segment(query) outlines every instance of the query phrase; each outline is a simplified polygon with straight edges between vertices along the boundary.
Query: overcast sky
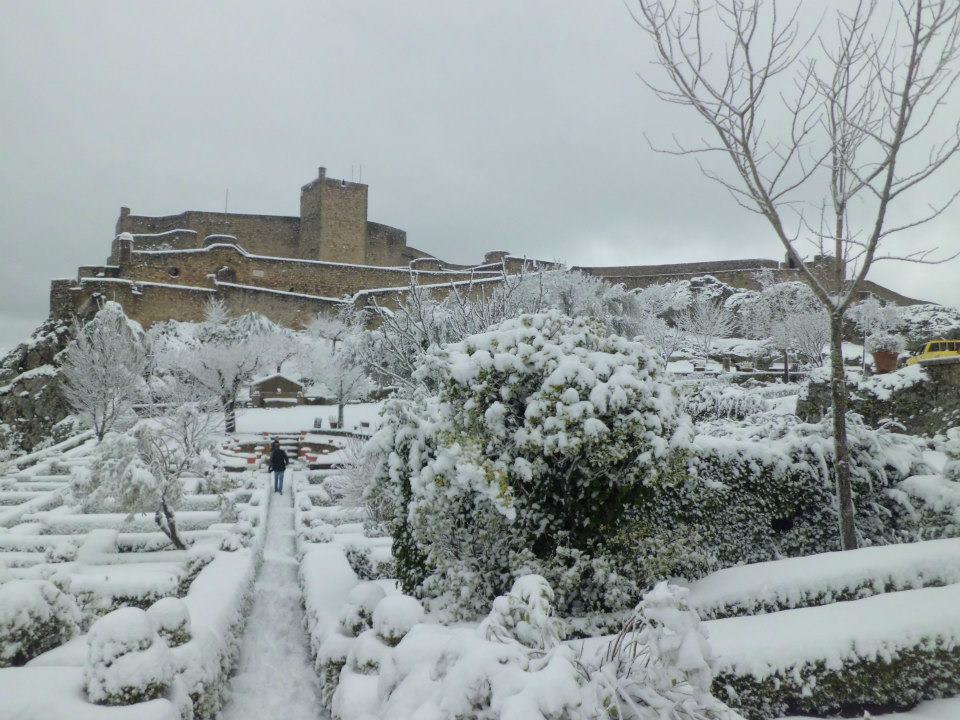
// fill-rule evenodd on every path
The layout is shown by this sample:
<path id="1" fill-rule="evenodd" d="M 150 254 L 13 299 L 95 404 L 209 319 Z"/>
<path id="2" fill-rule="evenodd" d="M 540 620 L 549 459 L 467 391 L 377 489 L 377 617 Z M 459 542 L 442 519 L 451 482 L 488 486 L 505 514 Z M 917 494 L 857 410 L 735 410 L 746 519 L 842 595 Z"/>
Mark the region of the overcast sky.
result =
<path id="1" fill-rule="evenodd" d="M 658 263 L 755 257 L 781 258 L 782 251 L 761 220 L 740 210 L 722 189 L 702 178 L 693 162 L 651 152 L 643 134 L 666 139 L 675 131 L 697 137 L 700 131 L 683 110 L 659 104 L 634 75 L 646 63 L 646 46 L 620 0 L 375 0 L 102 2 L 0 0 L 0 349 L 19 342 L 47 315 L 49 279 L 75 275 L 77 265 L 104 262 L 120 205 L 151 216 L 191 209 L 222 210 L 228 186 L 231 211 L 297 215 L 300 189 L 324 164 L 332 176 L 349 178 L 360 164 L 370 189 L 370 219 L 406 229 L 411 245 L 452 261 L 477 261 L 491 248 L 577 264 Z M 960 261 L 943 266 L 879 265 L 871 278 L 912 296 L 960 306 Z M 960 250 L 959 206 L 907 242 Z M 960 164 L 939 177 L 937 190 L 960 181 Z M 955 95 L 949 114 L 960 115 Z"/>

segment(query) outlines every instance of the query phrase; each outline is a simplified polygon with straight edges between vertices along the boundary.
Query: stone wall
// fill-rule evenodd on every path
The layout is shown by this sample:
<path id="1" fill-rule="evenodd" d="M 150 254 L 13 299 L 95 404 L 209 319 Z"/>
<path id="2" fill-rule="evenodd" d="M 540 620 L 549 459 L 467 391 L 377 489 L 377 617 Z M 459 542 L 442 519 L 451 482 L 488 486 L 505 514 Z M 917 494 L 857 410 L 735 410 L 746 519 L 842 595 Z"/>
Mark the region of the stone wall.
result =
<path id="1" fill-rule="evenodd" d="M 229 268 L 229 277 L 220 277 L 238 284 L 336 298 L 370 288 L 393 288 L 409 285 L 410 269 L 362 265 L 352 265 L 293 259 L 282 259 L 251 255 L 232 245 L 212 245 L 204 249 L 189 251 L 133 252 L 128 263 L 121 261 L 119 273 L 121 277 L 142 281 L 197 286 L 208 286 L 208 277 Z M 470 278 L 469 274 L 445 271 L 417 271 L 420 282 L 427 284 Z"/>
<path id="2" fill-rule="evenodd" d="M 239 243 L 253 253 L 285 257 L 301 257 L 300 244 L 300 217 L 190 211 L 171 216 L 152 217 L 129 214 L 129 209 L 123 207 L 116 225 L 116 235 L 127 231 L 135 236 L 135 249 L 152 246 L 169 240 L 162 235 L 168 234 L 173 248 L 202 246 L 204 239 L 212 235 L 229 235 L 237 238 Z M 188 233 L 173 233 L 178 230 L 186 230 L 195 233 L 192 243 Z M 115 264 L 115 248 L 110 261 Z"/>
<path id="3" fill-rule="evenodd" d="M 259 313 L 282 325 L 294 328 L 303 328 L 318 312 L 339 308 L 345 301 L 240 285 L 209 280 L 202 286 L 173 285 L 134 281 L 126 279 L 85 278 L 78 283 L 71 281 L 55 281 L 51 289 L 51 306 L 58 313 L 53 317 L 65 319 L 78 315 L 90 315 L 89 311 L 102 300 L 112 300 L 121 304 L 126 314 L 146 328 L 168 319 L 183 321 L 198 321 L 203 318 L 205 305 L 212 297 L 223 300 L 231 314 L 238 315 L 250 312 Z"/>
<path id="4" fill-rule="evenodd" d="M 902 430 L 911 434 L 931 436 L 960 425 L 960 364 L 949 365 L 909 366 L 889 374 L 873 376 L 858 382 L 848 380 L 850 395 L 850 411 L 861 415 L 866 423 L 873 427 L 885 425 L 896 431 Z M 797 404 L 797 416 L 806 421 L 816 422 L 822 419 L 832 405 L 829 379 L 824 375 L 812 379 L 804 389 Z"/>

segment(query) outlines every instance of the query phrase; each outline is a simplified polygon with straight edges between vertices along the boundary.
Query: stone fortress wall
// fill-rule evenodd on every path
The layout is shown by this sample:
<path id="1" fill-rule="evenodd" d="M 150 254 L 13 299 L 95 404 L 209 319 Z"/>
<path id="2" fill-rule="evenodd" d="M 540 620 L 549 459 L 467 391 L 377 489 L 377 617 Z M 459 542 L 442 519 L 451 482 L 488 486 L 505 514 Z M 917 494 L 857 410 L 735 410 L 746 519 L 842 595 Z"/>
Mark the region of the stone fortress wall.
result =
<path id="1" fill-rule="evenodd" d="M 504 267 L 510 274 L 534 268 L 552 268 L 556 264 L 513 257 L 504 251 L 487 252 L 481 265 L 469 266 L 449 264 L 407 244 L 405 231 L 367 220 L 368 189 L 366 185 L 327 177 L 321 166 L 317 178 L 301 188 L 300 217 L 188 211 L 177 215 L 160 217 L 132 215 L 128 207 L 121 208 L 107 263 L 80 267 L 76 278 L 51 282 L 51 318 L 68 318 L 89 312 L 91 303 L 104 299 L 120 301 L 128 314 L 146 327 L 166 319 L 199 320 L 210 297 L 221 298 L 233 313 L 255 311 L 289 327 L 301 327 L 320 311 L 334 309 L 346 303 L 394 305 L 414 273 L 418 283 L 443 293 L 453 282 L 469 293 L 498 280 Z M 635 289 L 654 283 L 710 275 L 735 287 L 756 288 L 755 272 L 767 267 L 784 279 L 799 279 L 799 271 L 767 258 L 746 260 L 647 266 L 586 267 L 574 268 Z M 889 301 L 907 305 L 918 302 L 871 283 L 869 290 Z M 827 267 L 819 257 L 813 266 Z"/>

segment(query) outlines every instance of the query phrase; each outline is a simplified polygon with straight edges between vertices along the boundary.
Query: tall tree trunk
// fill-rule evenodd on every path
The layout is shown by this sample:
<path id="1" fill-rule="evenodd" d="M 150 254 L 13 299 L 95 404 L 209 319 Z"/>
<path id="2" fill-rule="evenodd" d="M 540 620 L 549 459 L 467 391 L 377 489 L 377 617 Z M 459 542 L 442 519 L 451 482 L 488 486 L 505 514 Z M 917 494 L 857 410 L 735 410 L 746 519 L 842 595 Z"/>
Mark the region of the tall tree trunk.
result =
<path id="1" fill-rule="evenodd" d="M 848 401 L 848 392 L 845 382 L 844 364 L 842 354 L 842 337 L 843 319 L 841 314 L 836 311 L 831 314 L 831 390 L 833 413 L 833 425 L 835 460 L 835 470 L 840 519 L 841 546 L 843 550 L 857 549 L 857 540 L 846 422 L 846 416 Z"/>
<path id="2" fill-rule="evenodd" d="M 783 352 L 784 369 L 783 374 L 783 381 L 785 384 L 790 382 L 789 365 L 789 357 L 788 350 L 784 349 Z"/>
<path id="3" fill-rule="evenodd" d="M 338 403 L 338 425 L 339 429 L 344 430 L 344 404 L 342 401 Z"/>
<path id="4" fill-rule="evenodd" d="M 171 541 L 177 549 L 185 551 L 186 547 L 179 537 L 177 532 L 175 514 L 166 502 L 162 500 L 160 506 L 155 513 L 155 522 L 161 530 Z"/>
<path id="5" fill-rule="evenodd" d="M 236 423 L 235 402 L 232 398 L 223 400 L 223 407 L 225 418 L 225 431 L 228 433 L 234 433 L 236 430 Z"/>
<path id="6" fill-rule="evenodd" d="M 863 375 L 866 376 L 866 356 L 867 350 L 868 334 L 864 331 L 863 340 L 862 361 L 862 365 L 861 370 Z"/>

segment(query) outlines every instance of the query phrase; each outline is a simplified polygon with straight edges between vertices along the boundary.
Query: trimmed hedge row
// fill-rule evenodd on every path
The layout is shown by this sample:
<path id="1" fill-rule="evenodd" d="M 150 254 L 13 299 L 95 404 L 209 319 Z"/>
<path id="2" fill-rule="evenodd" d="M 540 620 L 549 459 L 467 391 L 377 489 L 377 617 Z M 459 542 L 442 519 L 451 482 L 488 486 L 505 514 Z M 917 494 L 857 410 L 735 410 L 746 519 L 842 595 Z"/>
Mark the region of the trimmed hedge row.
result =
<path id="1" fill-rule="evenodd" d="M 724 672 L 717 673 L 713 682 L 714 695 L 752 720 L 764 720 L 796 714 L 820 716 L 859 716 L 865 711 L 875 714 L 907 709 L 923 700 L 951 697 L 960 694 L 960 650 L 953 641 L 932 639 L 917 647 L 898 652 L 890 657 L 843 663 L 841 667 L 830 667 L 823 661 L 799 665 L 760 680 L 751 676 Z"/>

